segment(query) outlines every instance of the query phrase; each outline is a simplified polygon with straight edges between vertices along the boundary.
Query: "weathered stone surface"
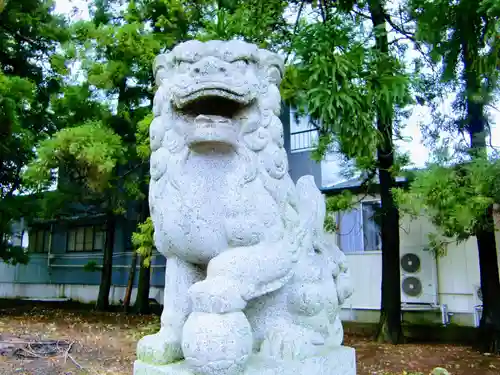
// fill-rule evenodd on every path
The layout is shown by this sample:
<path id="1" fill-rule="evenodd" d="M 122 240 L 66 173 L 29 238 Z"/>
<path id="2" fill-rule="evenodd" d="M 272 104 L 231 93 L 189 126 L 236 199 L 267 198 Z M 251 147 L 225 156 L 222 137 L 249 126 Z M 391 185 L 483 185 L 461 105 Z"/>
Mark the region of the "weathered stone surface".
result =
<path id="1" fill-rule="evenodd" d="M 353 348 L 340 346 L 333 349 L 323 356 L 310 357 L 303 360 L 277 360 L 270 358 L 255 356 L 250 357 L 245 371 L 241 375 L 356 375 L 356 368 L 355 353 Z M 140 361 L 134 362 L 134 375 L 196 375 L 184 361 L 164 366 L 158 366 L 150 365 Z"/>
<path id="2" fill-rule="evenodd" d="M 154 101 L 154 119 L 150 128 L 151 161 L 150 208 L 155 230 L 155 245 L 167 258 L 162 328 L 158 334 L 143 338 L 138 344 L 135 375 L 151 371 L 168 371 L 172 368 L 187 368 L 200 375 L 231 375 L 251 372 L 264 365 L 252 362 L 257 358 L 270 366 L 269 374 L 288 373 L 293 366 L 309 371 L 320 362 L 326 371 L 329 364 L 346 360 L 324 374 L 355 374 L 342 368 L 352 368 L 353 350 L 341 347 L 343 332 L 338 314 L 340 306 L 352 292 L 345 257 L 335 244 L 334 237 L 324 232 L 325 203 L 311 176 L 305 176 L 294 185 L 288 174 L 288 163 L 283 144 L 283 128 L 278 116 L 280 112 L 280 96 L 278 88 L 283 70 L 283 60 L 277 55 L 240 41 L 190 41 L 176 46 L 171 52 L 157 57 L 154 67 L 158 88 Z M 186 358 L 182 365 L 167 364 Z M 335 348 L 326 356 L 325 348 Z"/>

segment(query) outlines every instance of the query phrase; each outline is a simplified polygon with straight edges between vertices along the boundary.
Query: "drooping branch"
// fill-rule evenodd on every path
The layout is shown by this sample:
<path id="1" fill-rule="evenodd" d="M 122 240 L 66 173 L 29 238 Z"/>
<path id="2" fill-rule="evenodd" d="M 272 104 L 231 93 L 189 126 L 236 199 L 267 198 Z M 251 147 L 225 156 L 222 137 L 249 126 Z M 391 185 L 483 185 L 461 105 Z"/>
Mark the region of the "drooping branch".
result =
<path id="1" fill-rule="evenodd" d="M 371 20 L 370 16 L 366 14 L 365 14 L 362 12 L 355 9 L 353 9 L 352 12 L 357 15 L 368 20 Z"/>
<path id="2" fill-rule="evenodd" d="M 10 28 L 4 25 L 0 25 L 0 29 L 1 28 L 5 31 L 13 36 L 13 37 L 26 42 L 30 44 L 39 49 L 43 49 L 43 46 L 38 42 L 24 35 L 23 35 L 18 31 L 11 30 Z"/>
<path id="3" fill-rule="evenodd" d="M 403 24 L 399 25 L 394 22 L 390 14 L 385 13 L 385 18 L 386 22 L 390 25 L 392 29 L 403 36 L 402 38 L 398 38 L 390 42 L 390 44 L 396 43 L 398 41 L 406 39 L 411 41 L 416 49 L 426 61 L 433 71 L 435 70 L 434 64 L 422 48 L 420 41 L 415 37 L 415 34 L 405 28 Z"/>
<path id="4" fill-rule="evenodd" d="M 415 35 L 409 31 L 405 29 L 403 25 L 398 25 L 394 22 L 389 14 L 385 14 L 385 19 L 388 24 L 396 31 L 401 34 L 408 39 L 417 44 L 417 40 L 415 39 Z"/>
<path id="5" fill-rule="evenodd" d="M 296 20 L 294 26 L 292 37 L 295 36 L 296 32 L 297 32 L 298 26 L 303 9 L 305 4 L 305 0 L 302 0 L 299 7 Z M 284 61 L 285 66 L 287 62 L 291 53 L 291 47 L 290 50 L 288 52 Z"/>

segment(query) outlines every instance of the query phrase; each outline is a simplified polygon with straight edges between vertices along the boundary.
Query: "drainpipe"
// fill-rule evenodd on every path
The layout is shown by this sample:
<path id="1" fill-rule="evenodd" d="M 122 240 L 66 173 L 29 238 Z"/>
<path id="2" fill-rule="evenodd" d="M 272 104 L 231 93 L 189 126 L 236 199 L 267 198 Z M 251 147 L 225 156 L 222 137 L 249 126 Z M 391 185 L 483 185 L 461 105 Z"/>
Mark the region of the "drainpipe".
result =
<path id="1" fill-rule="evenodd" d="M 442 319 L 442 324 L 443 326 L 447 326 L 450 322 L 448 308 L 446 304 L 441 304 L 440 307 Z"/>
<path id="2" fill-rule="evenodd" d="M 52 284 L 52 276 L 51 267 L 52 251 L 51 253 L 53 240 L 54 230 L 54 223 L 50 224 L 50 233 L 49 244 L 47 260 L 47 264 L 49 279 L 49 284 Z"/>
<path id="3" fill-rule="evenodd" d="M 474 324 L 476 328 L 480 326 L 480 323 L 483 310 L 483 305 L 475 305 L 473 309 Z"/>

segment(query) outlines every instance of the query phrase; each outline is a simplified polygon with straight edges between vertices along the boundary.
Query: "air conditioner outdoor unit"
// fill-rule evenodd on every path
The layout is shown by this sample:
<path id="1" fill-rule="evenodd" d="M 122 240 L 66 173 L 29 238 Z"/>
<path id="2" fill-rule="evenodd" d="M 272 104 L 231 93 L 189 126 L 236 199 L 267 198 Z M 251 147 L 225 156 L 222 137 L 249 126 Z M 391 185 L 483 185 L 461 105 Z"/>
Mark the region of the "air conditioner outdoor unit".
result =
<path id="1" fill-rule="evenodd" d="M 432 252 L 419 247 L 401 249 L 400 261 L 401 281 L 401 299 L 403 304 L 422 305 L 429 305 L 436 306 L 438 303 L 437 270 L 436 258 Z"/>

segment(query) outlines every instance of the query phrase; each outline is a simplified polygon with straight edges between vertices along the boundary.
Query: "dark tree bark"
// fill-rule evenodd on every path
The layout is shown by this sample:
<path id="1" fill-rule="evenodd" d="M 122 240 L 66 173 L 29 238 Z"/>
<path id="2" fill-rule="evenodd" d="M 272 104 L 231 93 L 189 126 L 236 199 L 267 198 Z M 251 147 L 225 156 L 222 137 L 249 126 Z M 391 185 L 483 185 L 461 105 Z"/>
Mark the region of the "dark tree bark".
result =
<path id="1" fill-rule="evenodd" d="M 489 207 L 484 214 L 475 233 L 477 240 L 479 260 L 481 288 L 483 303 L 483 311 L 480 323 L 477 347 L 481 352 L 500 353 L 500 280 L 497 256 L 497 249 L 495 235 L 495 226 L 493 214 L 493 207 Z M 477 12 L 472 12 L 462 8 L 458 22 L 457 28 L 460 32 L 467 97 L 466 101 L 467 107 L 467 120 L 466 129 L 470 137 L 471 157 L 476 158 L 486 157 L 486 122 L 483 102 L 474 98 L 474 94 L 480 92 L 481 88 L 479 72 L 475 64 L 479 59 L 479 49 L 478 36 L 475 31 L 482 21 Z"/>
<path id="2" fill-rule="evenodd" d="M 378 147 L 377 154 L 381 202 L 381 213 L 382 265 L 381 300 L 380 320 L 377 335 L 377 341 L 395 344 L 401 343 L 403 339 L 401 323 L 401 300 L 399 260 L 400 256 L 399 219 L 399 212 L 392 193 L 392 189 L 395 185 L 395 179 L 391 173 L 394 162 L 393 123 L 392 108 L 390 117 L 379 108 L 377 115 L 377 127 L 382 137 L 382 141 Z M 369 11 L 374 28 L 385 30 L 385 12 L 381 0 L 369 0 Z M 388 37 L 386 31 L 375 32 L 376 47 L 382 55 L 389 53 Z"/>
<path id="3" fill-rule="evenodd" d="M 490 209 L 485 215 L 485 220 L 489 229 L 480 230 L 476 233 L 479 255 L 480 273 L 481 287 L 483 302 L 483 310 L 479 328 L 478 343 L 477 347 L 482 352 L 500 354 L 500 279 L 498 266 L 497 251 L 492 210 Z"/>
<path id="4" fill-rule="evenodd" d="M 140 265 L 138 285 L 137 296 L 136 301 L 134 307 L 135 312 L 139 314 L 149 314 L 150 312 L 149 297 L 150 285 L 151 267 L 145 267 L 143 263 L 143 257 L 140 257 Z"/>
<path id="5" fill-rule="evenodd" d="M 134 251 L 132 254 L 132 258 L 130 267 L 129 272 L 129 276 L 127 284 L 127 287 L 123 303 L 124 311 L 127 312 L 129 311 L 130 304 L 132 292 L 133 287 L 136 273 L 137 263 L 138 254 Z"/>
<path id="6" fill-rule="evenodd" d="M 111 212 L 107 214 L 106 227 L 106 236 L 103 257 L 103 263 L 102 267 L 98 298 L 96 304 L 96 309 L 100 311 L 107 311 L 109 308 L 109 293 L 111 288 L 112 280 L 113 254 L 113 250 L 115 237 L 116 219 L 115 214 Z"/>
<path id="7" fill-rule="evenodd" d="M 481 225 L 477 229 L 475 233 L 477 239 L 480 273 L 480 277 L 483 307 L 482 317 L 480 322 L 479 333 L 477 343 L 477 349 L 483 352 L 496 353 L 500 353 L 500 281 L 495 233 L 495 226 L 493 214 L 493 208 L 491 205 L 480 220 Z M 467 101 L 468 115 L 469 120 L 468 125 L 468 131 L 470 135 L 472 152 L 473 157 L 482 157 L 486 150 L 484 108 L 483 105 L 476 102 L 469 98 Z M 466 81 L 471 90 L 476 86 L 473 82 L 477 82 L 477 78 L 473 81 L 475 73 L 472 68 L 469 77 Z"/>

